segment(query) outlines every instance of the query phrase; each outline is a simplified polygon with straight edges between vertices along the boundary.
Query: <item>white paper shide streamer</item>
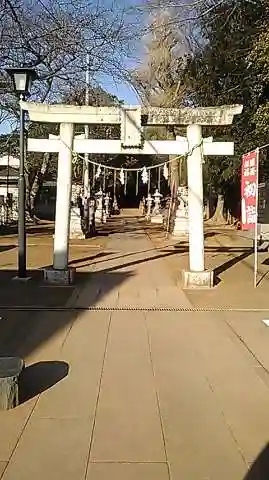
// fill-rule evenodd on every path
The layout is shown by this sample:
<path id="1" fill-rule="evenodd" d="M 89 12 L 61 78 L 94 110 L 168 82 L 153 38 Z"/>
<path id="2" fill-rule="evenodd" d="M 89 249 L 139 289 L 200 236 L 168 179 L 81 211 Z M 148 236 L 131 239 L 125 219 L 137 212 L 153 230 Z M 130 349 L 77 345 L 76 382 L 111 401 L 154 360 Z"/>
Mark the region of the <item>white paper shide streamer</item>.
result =
<path id="1" fill-rule="evenodd" d="M 166 180 L 168 180 L 169 174 L 168 168 L 166 163 L 165 162 L 163 169 L 163 175 Z"/>
<path id="2" fill-rule="evenodd" d="M 125 177 L 123 167 L 120 172 L 119 178 L 122 185 L 124 185 L 125 181 Z"/>
<path id="3" fill-rule="evenodd" d="M 142 180 L 143 184 L 147 184 L 148 182 L 148 173 L 146 167 L 143 167 L 142 172 Z"/>
<path id="4" fill-rule="evenodd" d="M 95 177 L 98 178 L 101 176 L 101 167 L 99 164 Z"/>

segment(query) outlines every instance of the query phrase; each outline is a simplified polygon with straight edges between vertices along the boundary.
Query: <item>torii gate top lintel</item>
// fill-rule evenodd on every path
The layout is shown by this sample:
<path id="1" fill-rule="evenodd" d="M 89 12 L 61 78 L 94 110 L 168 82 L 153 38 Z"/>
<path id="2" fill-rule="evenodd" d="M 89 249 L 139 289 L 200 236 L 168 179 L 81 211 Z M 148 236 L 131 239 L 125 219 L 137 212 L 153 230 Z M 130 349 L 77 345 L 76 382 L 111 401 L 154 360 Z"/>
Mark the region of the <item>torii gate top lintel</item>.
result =
<path id="1" fill-rule="evenodd" d="M 226 105 L 214 107 L 199 107 L 195 108 L 189 107 L 185 107 L 177 109 L 173 108 L 145 107 L 128 105 L 108 107 L 80 106 L 61 104 L 42 104 L 30 102 L 21 102 L 21 107 L 29 113 L 30 120 L 38 122 L 59 123 L 100 124 L 122 124 L 122 118 L 129 114 L 138 124 L 141 119 L 141 125 L 189 125 L 194 124 L 201 125 L 228 125 L 232 123 L 234 115 L 241 114 L 243 107 L 242 105 Z"/>
<path id="2" fill-rule="evenodd" d="M 186 125 L 197 124 L 202 126 L 205 125 L 227 125 L 232 124 L 234 115 L 240 114 L 243 109 L 243 105 L 223 105 L 225 106 L 209 107 L 199 107 L 195 108 L 191 107 L 185 107 L 177 109 L 173 108 L 168 108 L 150 107 L 146 108 L 144 114 L 147 118 L 146 125 L 152 125 L 158 124 L 161 125 L 169 124 L 178 125 Z"/>

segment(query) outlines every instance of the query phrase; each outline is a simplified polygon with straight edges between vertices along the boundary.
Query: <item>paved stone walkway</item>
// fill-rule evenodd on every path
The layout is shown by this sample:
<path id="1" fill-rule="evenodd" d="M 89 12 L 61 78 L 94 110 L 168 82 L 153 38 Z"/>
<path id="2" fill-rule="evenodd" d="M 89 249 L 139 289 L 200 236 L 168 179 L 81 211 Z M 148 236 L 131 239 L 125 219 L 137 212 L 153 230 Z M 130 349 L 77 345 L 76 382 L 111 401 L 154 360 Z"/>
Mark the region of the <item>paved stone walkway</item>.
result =
<path id="1" fill-rule="evenodd" d="M 141 308 L 164 307 L 179 308 L 191 306 L 183 292 L 176 286 L 164 259 L 165 250 L 155 249 L 152 243 L 145 234 L 142 223 L 138 223 L 134 218 L 125 217 L 117 219 L 118 233 L 113 234 L 106 249 L 106 256 L 99 258 L 91 264 L 91 289 L 88 283 L 77 298 L 76 305 L 80 307 L 86 307 L 94 305 L 98 307 L 104 307 L 121 308 L 125 306 Z"/>
<path id="2" fill-rule="evenodd" d="M 223 313 L 185 312 L 179 309 L 191 306 L 183 291 L 174 284 L 165 261 L 133 219 L 123 218 L 116 224 L 121 227 L 110 238 L 105 256 L 97 258 L 91 266 L 89 281 L 69 298 L 69 306 L 98 307 L 99 311 L 40 312 L 36 329 L 34 317 L 21 316 L 21 341 L 12 352 L 24 356 L 31 367 L 25 370 L 24 389 L 24 401 L 19 408 L 9 412 L 0 412 L 0 479 L 5 480 L 119 480 L 238 480 L 269 479 L 269 473 L 256 476 L 247 473 L 249 464 L 253 462 L 268 442 L 269 428 L 268 406 L 269 402 L 268 378 L 269 358 L 266 326 L 262 331 L 260 314 L 244 316 Z M 174 306 L 175 311 L 146 311 L 153 306 Z M 120 311 L 121 306 L 135 306 L 137 311 Z M 120 232 L 122 226 L 128 233 Z"/>

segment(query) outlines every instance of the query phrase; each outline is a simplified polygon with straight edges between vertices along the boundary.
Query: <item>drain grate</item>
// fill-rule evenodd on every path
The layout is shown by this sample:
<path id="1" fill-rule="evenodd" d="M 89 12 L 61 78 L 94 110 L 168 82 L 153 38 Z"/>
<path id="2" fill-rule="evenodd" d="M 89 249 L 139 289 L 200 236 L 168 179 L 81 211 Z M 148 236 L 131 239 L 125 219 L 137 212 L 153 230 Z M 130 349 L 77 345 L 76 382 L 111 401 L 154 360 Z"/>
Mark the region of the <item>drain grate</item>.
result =
<path id="1" fill-rule="evenodd" d="M 46 311 L 56 312 L 85 311 L 110 311 L 114 312 L 121 311 L 162 312 L 235 312 L 269 312 L 269 308 L 248 308 L 218 307 L 172 307 L 166 306 L 160 307 L 156 306 L 148 307 L 124 305 L 120 306 L 106 306 L 98 305 L 85 307 L 73 306 L 68 306 L 58 307 L 54 306 L 22 305 L 15 306 L 7 305 L 0 306 L 0 310 L 19 311 L 39 311 L 37 312 Z"/>

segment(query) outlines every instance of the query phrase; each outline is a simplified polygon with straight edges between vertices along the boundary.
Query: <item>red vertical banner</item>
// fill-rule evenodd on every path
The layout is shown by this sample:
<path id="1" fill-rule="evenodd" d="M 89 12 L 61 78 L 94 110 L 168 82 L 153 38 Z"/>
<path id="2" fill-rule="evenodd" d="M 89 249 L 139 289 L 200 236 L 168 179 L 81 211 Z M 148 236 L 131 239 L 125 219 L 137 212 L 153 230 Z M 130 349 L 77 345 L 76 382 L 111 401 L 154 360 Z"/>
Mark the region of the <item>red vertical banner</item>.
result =
<path id="1" fill-rule="evenodd" d="M 258 185 L 258 151 L 256 150 L 246 154 L 242 156 L 241 181 L 241 230 L 250 230 L 254 229 L 257 219 L 257 207 Z"/>

